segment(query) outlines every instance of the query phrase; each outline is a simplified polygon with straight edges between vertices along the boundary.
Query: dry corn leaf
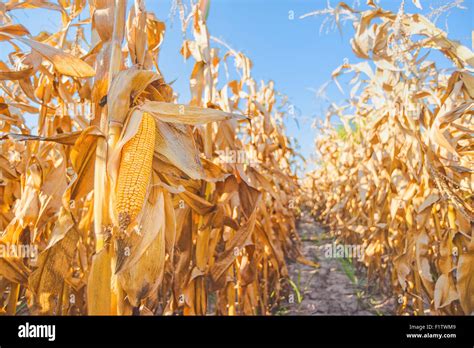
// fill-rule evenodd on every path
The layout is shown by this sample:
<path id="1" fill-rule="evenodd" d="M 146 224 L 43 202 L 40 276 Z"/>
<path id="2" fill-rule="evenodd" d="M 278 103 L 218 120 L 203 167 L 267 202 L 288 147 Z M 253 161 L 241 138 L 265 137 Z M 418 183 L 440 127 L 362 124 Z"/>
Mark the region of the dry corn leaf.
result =
<path id="1" fill-rule="evenodd" d="M 81 59 L 69 54 L 49 45 L 38 42 L 25 37 L 11 36 L 15 39 L 29 46 L 46 59 L 52 62 L 56 70 L 61 74 L 73 77 L 91 77 L 95 75 L 95 72 L 93 68 Z"/>

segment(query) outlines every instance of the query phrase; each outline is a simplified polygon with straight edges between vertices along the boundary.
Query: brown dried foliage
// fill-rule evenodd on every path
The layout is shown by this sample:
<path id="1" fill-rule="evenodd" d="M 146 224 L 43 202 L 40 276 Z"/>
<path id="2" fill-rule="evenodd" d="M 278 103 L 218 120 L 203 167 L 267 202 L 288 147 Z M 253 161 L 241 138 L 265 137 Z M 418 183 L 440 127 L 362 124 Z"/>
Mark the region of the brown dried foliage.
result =
<path id="1" fill-rule="evenodd" d="M 315 142 L 319 157 L 318 167 L 306 180 L 314 214 L 329 226 L 330 230 L 342 243 L 359 244 L 365 247 L 363 265 L 367 268 L 370 279 L 376 280 L 386 293 L 396 295 L 399 313 L 424 314 L 470 314 L 474 312 L 474 241 L 473 226 L 474 154 L 473 131 L 474 80 L 473 76 L 474 54 L 467 48 L 447 38 L 446 34 L 421 15 L 405 13 L 403 5 L 397 14 L 372 5 L 373 9 L 359 13 L 344 4 L 337 7 L 354 15 L 356 33 L 351 42 L 354 53 L 365 61 L 357 64 L 346 63 L 333 72 L 333 79 L 345 72 L 353 74 L 349 104 L 329 109 L 326 122 L 320 125 L 321 133 Z M 430 49 L 440 50 L 453 64 L 453 70 L 441 70 L 430 59 Z M 337 117 L 343 125 L 339 128 L 330 122 L 331 117 Z"/>
<path id="2" fill-rule="evenodd" d="M 287 275 L 286 256 L 306 262 L 299 253 L 295 227 L 296 203 L 299 188 L 292 167 L 295 153 L 284 131 L 282 116 L 276 109 L 277 101 L 273 83 L 258 85 L 251 75 L 251 61 L 241 53 L 228 49 L 223 57 L 211 44 L 207 27 L 198 6 L 194 6 L 184 25 L 193 36 L 183 42 L 182 55 L 195 61 L 190 83 L 192 98 L 188 105 L 177 105 L 174 91 L 158 67 L 160 46 L 164 38 L 165 25 L 138 0 L 126 11 L 126 1 L 105 0 L 44 2 L 11 0 L 0 7 L 0 39 L 12 43 L 11 64 L 0 62 L 1 107 L 0 112 L 0 225 L 2 245 L 38 247 L 39 260 L 12 255 L 0 258 L 0 309 L 7 314 L 21 313 L 66 315 L 77 314 L 207 314 L 212 312 L 222 315 L 271 313 L 282 296 L 282 286 Z M 123 146 L 135 135 L 144 113 L 152 114 L 156 125 L 153 169 L 142 210 L 135 221 L 127 221 L 127 231 L 120 231 L 115 204 L 115 190 Z M 62 30 L 32 37 L 24 26 L 12 22 L 9 12 L 17 8 L 40 7 L 61 12 Z M 217 81 L 223 63 L 232 58 L 242 77 L 218 88 Z M 35 135 L 25 119 L 37 119 Z M 91 18 L 79 21 L 78 14 L 88 10 Z M 92 31 L 91 45 L 84 36 L 86 26 Z M 31 52 L 22 51 L 17 42 L 30 46 Z M 67 38 L 74 27 L 74 40 Z M 248 156 L 240 162 L 238 153 Z"/>

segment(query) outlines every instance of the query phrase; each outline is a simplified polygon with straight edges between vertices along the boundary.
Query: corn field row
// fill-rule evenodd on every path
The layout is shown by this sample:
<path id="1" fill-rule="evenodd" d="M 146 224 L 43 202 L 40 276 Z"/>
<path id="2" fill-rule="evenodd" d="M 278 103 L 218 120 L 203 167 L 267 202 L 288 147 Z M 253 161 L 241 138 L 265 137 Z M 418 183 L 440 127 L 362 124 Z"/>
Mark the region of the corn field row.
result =
<path id="1" fill-rule="evenodd" d="M 160 46 L 165 38 L 165 24 L 139 0 L 133 2 L 106 0 L 76 1 L 62 0 L 56 4 L 31 1 L 10 1 L 0 6 L 0 40 L 11 43 L 10 64 L 1 63 L 1 96 L 0 213 L 1 245 L 32 245 L 40 251 L 37 260 L 14 255 L 0 258 L 0 309 L 7 314 L 15 314 L 27 305 L 27 313 L 64 315 L 127 314 L 202 315 L 271 314 L 286 289 L 286 256 L 308 263 L 299 253 L 295 222 L 299 185 L 292 166 L 296 154 L 285 132 L 273 83 L 258 83 L 251 76 L 252 61 L 220 41 L 212 41 L 204 17 L 206 2 L 202 1 L 187 11 L 181 2 L 177 2 L 185 35 L 180 58 L 195 61 L 189 82 L 192 98 L 188 104 L 178 104 L 176 94 L 159 67 Z M 50 35 L 43 33 L 33 37 L 25 26 L 14 22 L 9 15 L 13 9 L 42 7 L 61 12 L 62 30 Z M 220 89 L 217 83 L 227 65 L 237 70 L 240 79 L 227 81 Z M 35 135 L 27 121 L 33 114 L 37 122 Z M 88 19 L 78 20 L 82 12 L 90 14 Z M 255 154 L 249 159 L 236 154 Z M 91 40 L 85 37 L 90 30 Z"/>
<path id="2" fill-rule="evenodd" d="M 275 90 L 274 83 L 254 80 L 251 59 L 210 34 L 206 20 L 210 2 L 201 0 L 188 6 L 179 0 L 174 1 L 183 36 L 177 58 L 194 64 L 189 80 L 190 102 L 180 103 L 166 72 L 160 69 L 160 49 L 166 37 L 165 12 L 156 14 L 146 9 L 144 0 L 61 0 L 57 2 L 11 0 L 0 4 L 0 41 L 11 48 L 7 60 L 0 63 L 0 313 L 11 315 L 272 315 L 293 290 L 286 263 L 291 260 L 315 267 L 319 266 L 302 255 L 296 221 L 305 205 L 339 243 L 364 246 L 363 259 L 355 266 L 367 269 L 368 278 L 398 302 L 397 314 L 470 314 L 474 312 L 474 142 L 474 54 L 421 15 L 406 13 L 403 0 L 398 12 L 389 11 L 368 0 L 369 10 L 360 11 L 342 2 L 330 11 L 338 25 L 341 20 L 353 22 L 355 33 L 350 45 L 360 62 L 351 64 L 348 60 L 331 74 L 336 86 L 341 75 L 350 75 L 350 96 L 345 104 L 330 104 L 325 120 L 318 123 L 316 169 L 303 176 L 295 174 L 301 159 L 284 125 L 286 99 Z M 39 8 L 61 13 L 61 31 L 32 35 L 26 26 L 14 21 L 13 10 Z M 454 68 L 441 70 L 430 58 L 432 51 L 440 51 Z"/>
<path id="3" fill-rule="evenodd" d="M 474 55 L 468 48 L 448 39 L 446 34 L 422 15 L 405 13 L 403 3 L 398 13 L 375 8 L 360 13 L 342 2 L 338 9 L 342 14 L 351 15 L 356 33 L 351 42 L 353 51 L 363 61 L 355 64 L 346 63 L 331 73 L 334 80 L 343 74 L 349 74 L 351 86 L 349 102 L 341 106 L 334 105 L 328 110 L 325 121 L 319 124 L 320 133 L 316 140 L 319 167 L 306 178 L 305 184 L 315 216 L 325 222 L 340 242 L 364 246 L 365 252 L 361 266 L 367 268 L 369 279 L 377 283 L 384 292 L 397 298 L 399 314 L 445 314 L 449 315 L 470 314 L 474 313 L 474 246 L 473 231 L 474 209 L 474 141 L 474 79 L 473 75 Z M 436 49 L 452 62 L 453 69 L 441 69 L 429 58 Z M 337 119 L 341 126 L 335 126 L 331 119 Z"/>

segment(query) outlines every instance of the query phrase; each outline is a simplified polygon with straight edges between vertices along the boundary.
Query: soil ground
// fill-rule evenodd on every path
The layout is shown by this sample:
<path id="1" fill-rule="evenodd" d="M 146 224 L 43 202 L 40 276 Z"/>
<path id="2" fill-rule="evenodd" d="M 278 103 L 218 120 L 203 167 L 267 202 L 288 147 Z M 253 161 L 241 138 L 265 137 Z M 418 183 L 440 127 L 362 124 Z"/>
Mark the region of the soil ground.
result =
<path id="1" fill-rule="evenodd" d="M 320 267 L 316 268 L 294 262 L 290 263 L 288 269 L 290 274 L 292 293 L 288 299 L 288 303 L 283 303 L 279 311 L 279 315 L 395 315 L 395 299 L 391 296 L 384 295 L 378 291 L 373 284 L 369 284 L 363 271 L 357 271 L 351 260 L 342 258 L 328 258 L 324 249 L 334 241 L 324 228 L 313 219 L 308 213 L 304 213 L 299 223 L 299 233 L 302 239 L 302 253 L 309 260 L 319 263 Z"/>

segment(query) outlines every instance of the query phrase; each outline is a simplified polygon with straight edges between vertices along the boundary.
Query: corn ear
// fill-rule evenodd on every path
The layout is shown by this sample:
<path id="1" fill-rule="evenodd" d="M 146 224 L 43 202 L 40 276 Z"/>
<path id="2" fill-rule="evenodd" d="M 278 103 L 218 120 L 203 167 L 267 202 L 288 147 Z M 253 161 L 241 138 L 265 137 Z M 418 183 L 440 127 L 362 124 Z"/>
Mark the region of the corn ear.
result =
<path id="1" fill-rule="evenodd" d="M 146 196 L 147 189 L 151 175 L 155 141 L 155 122 L 153 117 L 149 113 L 144 113 L 138 131 L 124 146 L 122 150 L 122 155 L 119 168 L 119 173 L 116 190 L 116 210 L 118 214 L 119 226 L 121 231 L 125 231 L 130 224 L 137 218 L 143 206 Z"/>

